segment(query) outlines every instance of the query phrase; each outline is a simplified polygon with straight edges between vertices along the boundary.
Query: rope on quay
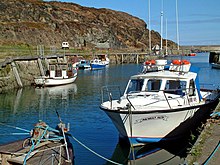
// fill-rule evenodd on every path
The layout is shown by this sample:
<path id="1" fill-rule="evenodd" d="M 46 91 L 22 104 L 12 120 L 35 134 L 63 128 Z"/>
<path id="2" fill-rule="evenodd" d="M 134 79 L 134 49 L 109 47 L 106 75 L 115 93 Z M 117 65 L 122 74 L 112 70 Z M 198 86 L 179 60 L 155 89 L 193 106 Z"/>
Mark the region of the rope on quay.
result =
<path id="1" fill-rule="evenodd" d="M 220 140 L 217 145 L 209 157 L 207 158 L 203 164 L 203 165 L 207 165 L 210 160 L 217 151 L 220 146 Z"/>
<path id="2" fill-rule="evenodd" d="M 214 112 L 209 116 L 213 116 L 216 115 L 220 117 L 220 112 Z"/>
<path id="3" fill-rule="evenodd" d="M 67 134 L 69 135 L 78 143 L 83 146 L 83 147 L 91 152 L 97 156 L 107 161 L 117 165 L 122 165 L 122 164 L 115 162 L 107 158 L 106 158 L 103 156 L 97 153 L 85 145 L 72 135 L 71 134 Z"/>

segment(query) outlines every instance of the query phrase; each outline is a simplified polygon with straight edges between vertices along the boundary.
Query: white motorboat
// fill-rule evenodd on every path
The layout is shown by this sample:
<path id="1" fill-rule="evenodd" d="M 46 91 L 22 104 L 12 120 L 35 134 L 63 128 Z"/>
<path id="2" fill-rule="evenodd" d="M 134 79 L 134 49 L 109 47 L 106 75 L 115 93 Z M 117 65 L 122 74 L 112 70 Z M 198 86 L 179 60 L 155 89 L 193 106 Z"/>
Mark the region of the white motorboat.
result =
<path id="1" fill-rule="evenodd" d="M 172 140 L 180 137 L 193 126 L 199 123 L 213 111 L 219 102 L 220 93 L 218 89 L 201 89 L 199 84 L 198 75 L 198 70 L 191 66 L 191 62 L 184 60 L 173 60 L 171 64 L 167 65 L 167 60 L 156 60 L 154 64 L 150 63 L 144 67 L 143 73 L 131 76 L 123 95 L 116 99 L 114 97 L 117 93 L 108 86 L 102 88 L 102 101 L 100 108 L 108 115 L 119 132 L 121 138 L 128 139 L 134 145 L 140 145 L 151 142 L 157 142 L 167 140 Z"/>
<path id="2" fill-rule="evenodd" d="M 52 86 L 63 85 L 72 83 L 76 80 L 77 76 L 77 69 L 72 66 L 72 63 L 50 63 L 49 66 L 49 70 L 47 70 L 45 76 L 38 77 L 34 79 L 36 87 L 37 86 Z"/>

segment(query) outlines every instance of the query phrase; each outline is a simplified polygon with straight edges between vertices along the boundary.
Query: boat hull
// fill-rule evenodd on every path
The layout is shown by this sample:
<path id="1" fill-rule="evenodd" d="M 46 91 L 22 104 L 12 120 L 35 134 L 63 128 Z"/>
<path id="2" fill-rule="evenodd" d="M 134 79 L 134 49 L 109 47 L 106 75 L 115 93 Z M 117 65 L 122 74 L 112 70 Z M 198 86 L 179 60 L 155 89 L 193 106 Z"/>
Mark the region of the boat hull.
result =
<path id="1" fill-rule="evenodd" d="M 220 63 L 212 63 L 212 68 L 220 69 Z"/>
<path id="2" fill-rule="evenodd" d="M 186 108 L 181 108 L 173 110 L 173 109 L 162 111 L 155 111 L 155 113 L 150 113 L 146 111 L 140 112 L 142 111 L 136 112 L 130 112 L 130 116 L 128 111 L 122 113 L 119 111 L 110 110 L 100 107 L 101 109 L 105 111 L 112 121 L 115 126 L 118 130 L 121 138 L 128 139 L 134 145 L 140 145 L 144 143 L 164 141 L 177 139 L 182 137 L 187 131 L 198 124 L 209 116 L 210 112 L 215 109 L 220 100 L 217 99 L 209 104 L 204 104 L 200 106 L 194 106 Z"/>
<path id="3" fill-rule="evenodd" d="M 104 69 L 106 65 L 107 64 L 91 64 L 91 69 L 93 70 Z"/>
<path id="4" fill-rule="evenodd" d="M 67 78 L 45 78 L 45 81 L 44 86 L 55 86 L 68 84 L 72 83 L 76 80 L 77 76 L 73 76 L 75 77 Z"/>

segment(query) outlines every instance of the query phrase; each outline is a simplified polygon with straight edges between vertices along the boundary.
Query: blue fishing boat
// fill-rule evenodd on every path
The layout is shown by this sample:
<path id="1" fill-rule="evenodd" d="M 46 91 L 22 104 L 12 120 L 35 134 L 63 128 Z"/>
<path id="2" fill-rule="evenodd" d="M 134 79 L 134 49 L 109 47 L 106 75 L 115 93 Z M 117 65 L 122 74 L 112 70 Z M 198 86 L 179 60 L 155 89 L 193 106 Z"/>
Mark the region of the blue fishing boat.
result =
<path id="1" fill-rule="evenodd" d="M 104 69 L 106 67 L 106 63 L 103 61 L 99 59 L 95 59 L 90 62 L 91 70 Z"/>

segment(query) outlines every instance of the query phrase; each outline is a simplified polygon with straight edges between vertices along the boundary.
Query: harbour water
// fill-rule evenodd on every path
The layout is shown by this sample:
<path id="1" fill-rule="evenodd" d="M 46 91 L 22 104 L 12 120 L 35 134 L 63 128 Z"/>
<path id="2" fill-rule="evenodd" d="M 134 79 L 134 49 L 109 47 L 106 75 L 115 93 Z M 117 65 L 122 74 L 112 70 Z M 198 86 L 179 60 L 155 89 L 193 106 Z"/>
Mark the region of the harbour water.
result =
<path id="1" fill-rule="evenodd" d="M 64 123 L 70 123 L 70 133 L 77 139 L 92 150 L 106 158 L 122 164 L 131 164 L 129 158 L 132 158 L 132 150 L 129 146 L 119 144 L 118 133 L 111 121 L 105 113 L 99 109 L 101 98 L 100 90 L 103 85 L 119 85 L 123 91 L 130 76 L 141 71 L 142 67 L 141 64 L 125 64 L 121 65 L 111 65 L 104 69 L 95 71 L 85 70 L 79 70 L 77 79 L 74 84 L 56 87 L 40 88 L 28 87 L 18 90 L 13 90 L 0 95 L 0 144 L 24 138 L 26 136 L 17 135 L 13 135 L 13 133 L 23 132 L 14 127 L 30 130 L 33 128 L 34 124 L 40 120 L 44 121 L 52 127 L 55 127 L 59 122 L 56 112 L 57 111 Z M 142 148 L 139 148 L 134 152 L 138 155 L 134 164 L 165 164 L 174 165 L 183 163 L 189 143 L 186 140 L 192 138 L 189 136 L 184 139 L 187 143 L 174 142 L 167 144 L 150 144 Z M 182 57 L 190 60 L 193 65 L 200 68 L 200 82 L 216 88 L 220 85 L 220 70 L 212 69 L 210 64 L 208 62 L 208 53 L 197 54 L 195 57 Z M 101 158 L 85 148 L 73 139 L 71 139 L 74 148 L 75 156 L 74 161 L 76 165 L 86 164 L 93 165 L 112 164 L 102 158 Z"/>

